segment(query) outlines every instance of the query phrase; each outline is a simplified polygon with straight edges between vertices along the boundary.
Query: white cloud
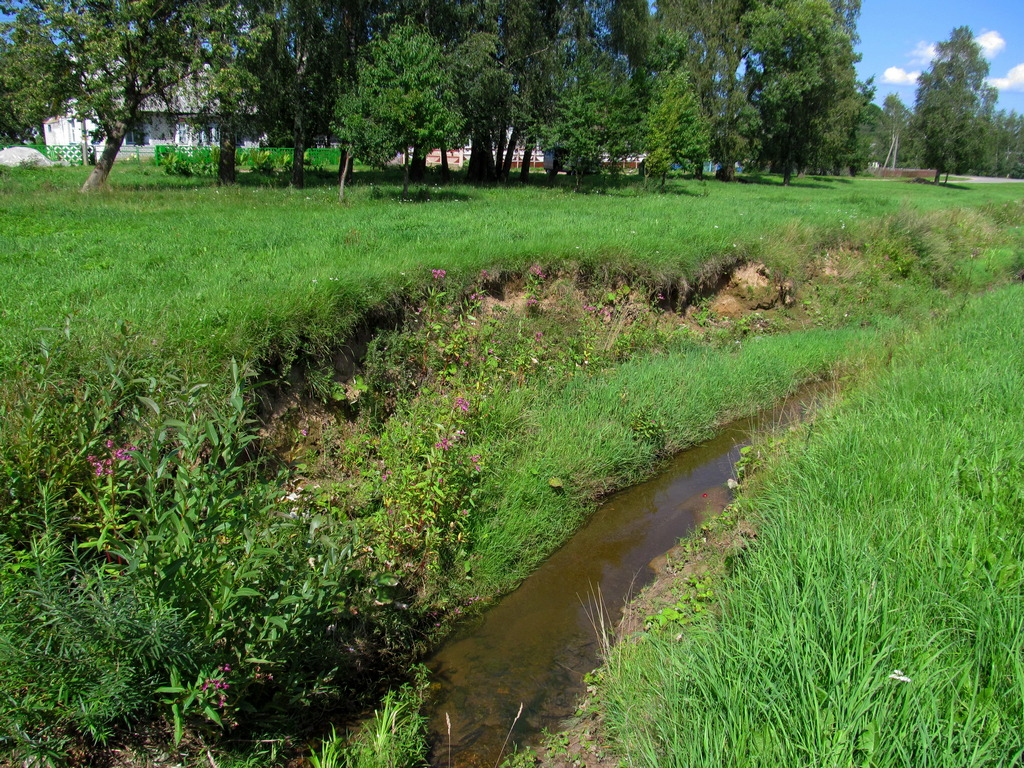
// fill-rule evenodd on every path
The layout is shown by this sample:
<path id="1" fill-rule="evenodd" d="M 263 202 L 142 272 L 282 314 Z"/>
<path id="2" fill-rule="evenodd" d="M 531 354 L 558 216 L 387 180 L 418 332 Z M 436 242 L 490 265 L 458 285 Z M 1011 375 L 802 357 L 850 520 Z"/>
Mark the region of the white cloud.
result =
<path id="1" fill-rule="evenodd" d="M 1006 42 L 1000 34 L 996 31 L 988 31 L 976 37 L 974 41 L 981 46 L 983 54 L 987 59 L 992 59 L 1006 47 Z"/>
<path id="2" fill-rule="evenodd" d="M 988 82 L 999 90 L 1018 91 L 1024 91 L 1024 63 L 1017 65 L 1011 69 L 1006 78 L 989 78 Z"/>
<path id="3" fill-rule="evenodd" d="M 918 77 L 921 75 L 920 71 L 907 71 L 898 67 L 890 67 L 884 71 L 881 79 L 882 83 L 898 85 L 916 85 Z"/>
<path id="4" fill-rule="evenodd" d="M 908 56 L 909 65 L 921 67 L 928 65 L 934 59 L 937 54 L 937 47 L 935 43 L 928 43 L 921 40 Z"/>

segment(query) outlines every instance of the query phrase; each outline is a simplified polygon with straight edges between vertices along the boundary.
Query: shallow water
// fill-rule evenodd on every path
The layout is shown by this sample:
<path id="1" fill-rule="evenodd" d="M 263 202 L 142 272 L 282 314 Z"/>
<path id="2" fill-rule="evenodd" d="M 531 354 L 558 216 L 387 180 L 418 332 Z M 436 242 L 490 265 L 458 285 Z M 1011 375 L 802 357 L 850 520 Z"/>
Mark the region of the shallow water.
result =
<path id="1" fill-rule="evenodd" d="M 598 593 L 612 623 L 617 622 L 624 602 L 654 577 L 648 563 L 698 526 L 706 514 L 722 509 L 731 499 L 725 482 L 733 476 L 740 449 L 756 431 L 772 424 L 785 424 L 800 416 L 815 398 L 809 392 L 772 411 L 729 424 L 718 437 L 680 454 L 654 479 L 612 495 L 577 534 L 523 582 L 520 587 L 460 629 L 427 662 L 437 689 L 428 711 L 434 747 L 433 764 L 450 768 L 495 765 L 521 704 L 524 711 L 513 729 L 504 754 L 511 753 L 514 744 L 534 745 L 544 729 L 555 730 L 560 721 L 572 715 L 584 687 L 583 676 L 597 666 L 598 644 L 593 620 Z"/>

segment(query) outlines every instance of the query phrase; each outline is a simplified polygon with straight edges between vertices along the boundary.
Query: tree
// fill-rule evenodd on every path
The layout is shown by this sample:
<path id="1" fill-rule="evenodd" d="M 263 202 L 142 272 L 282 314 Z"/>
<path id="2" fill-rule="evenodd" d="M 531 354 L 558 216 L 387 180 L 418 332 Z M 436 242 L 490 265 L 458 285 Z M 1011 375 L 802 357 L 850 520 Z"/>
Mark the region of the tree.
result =
<path id="1" fill-rule="evenodd" d="M 42 140 L 42 121 L 59 113 L 67 100 L 71 85 L 66 77 L 59 77 L 60 68 L 54 60 L 41 62 L 43 71 L 50 76 L 42 76 L 38 67 L 33 67 L 33 59 L 24 55 L 25 50 L 35 50 L 42 56 L 44 50 L 50 50 L 38 26 L 28 27 L 9 22 L 0 23 L 0 141 L 16 143 L 35 139 Z"/>
<path id="2" fill-rule="evenodd" d="M 252 15 L 253 24 L 264 31 L 257 44 L 248 46 L 242 61 L 257 76 L 258 87 L 254 98 L 262 129 L 273 142 L 292 145 L 291 185 L 297 188 L 304 186 L 304 167 L 305 149 L 317 136 L 325 137 L 329 134 L 339 79 L 350 81 L 354 78 L 355 62 L 368 37 L 368 4 L 362 0 L 251 0 L 256 10 Z"/>
<path id="3" fill-rule="evenodd" d="M 936 169 L 935 183 L 939 182 L 942 174 L 965 172 L 980 161 L 983 153 L 987 118 L 991 116 L 996 97 L 996 90 L 984 82 L 990 69 L 970 28 L 963 26 L 954 29 L 948 41 L 939 43 L 930 69 L 921 75 L 916 96 L 915 123 L 922 142 L 924 163 Z"/>
<path id="4" fill-rule="evenodd" d="M 860 115 L 860 103 L 854 67 L 856 59 L 846 20 L 825 0 L 774 0 L 763 4 L 745 15 L 744 22 L 750 43 L 747 70 L 750 98 L 757 112 L 757 122 L 752 137 L 759 139 L 759 156 L 783 173 L 783 185 L 789 185 L 793 171 L 800 171 L 812 162 L 822 165 L 822 147 L 832 137 L 848 137 Z"/>
<path id="5" fill-rule="evenodd" d="M 411 147 L 427 151 L 443 144 L 462 129 L 462 117 L 455 105 L 447 61 L 437 41 L 426 32 L 413 26 L 403 26 L 394 30 L 384 39 L 376 40 L 369 46 L 367 59 L 359 71 L 358 88 L 354 98 L 340 100 L 335 125 L 345 133 L 351 145 L 361 148 L 377 161 L 403 153 L 403 197 L 408 195 Z"/>
<path id="6" fill-rule="evenodd" d="M 208 23 L 211 32 L 209 42 L 205 49 L 205 65 L 201 75 L 189 81 L 184 91 L 186 99 L 198 108 L 193 120 L 198 128 L 216 124 L 219 144 L 218 163 L 218 184 L 233 185 L 236 179 L 236 151 L 239 133 L 252 128 L 253 115 L 256 111 L 255 95 L 258 90 L 259 76 L 247 59 L 251 50 L 262 42 L 268 33 L 266 26 L 260 24 L 263 20 L 251 3 L 234 2 L 210 8 Z"/>
<path id="7" fill-rule="evenodd" d="M 645 163 L 645 171 L 648 176 L 660 176 L 663 190 L 668 169 L 675 164 L 692 166 L 703 162 L 707 157 L 709 142 L 708 123 L 701 113 L 687 75 L 681 71 L 668 77 L 656 102 L 647 119 L 647 157 Z"/>
<path id="8" fill-rule="evenodd" d="M 203 0 L 181 0 L 175 3 L 164 0 L 29 0 L 18 5 L 15 26 L 26 33 L 27 44 L 18 51 L 25 56 L 40 79 L 53 78 L 69 84 L 68 101 L 80 119 L 95 118 L 102 132 L 105 144 L 96 166 L 81 189 L 86 192 L 104 186 L 127 132 L 138 122 L 143 106 L 170 103 L 172 89 L 200 67 L 206 30 Z"/>
<path id="9" fill-rule="evenodd" d="M 668 34 L 662 37 L 662 56 L 668 69 L 681 64 L 691 75 L 691 80 L 703 112 L 709 121 L 711 158 L 720 166 L 716 174 L 722 181 L 731 181 L 734 176 L 736 162 L 742 159 L 748 147 L 744 129 L 751 119 L 751 110 L 742 82 L 743 63 L 748 51 L 747 31 L 743 23 L 744 16 L 752 6 L 752 0 L 664 0 L 658 3 L 658 19 Z M 674 49 L 678 49 L 680 55 L 674 60 Z"/>
<path id="10" fill-rule="evenodd" d="M 614 168 L 620 159 L 642 152 L 644 137 L 644 122 L 637 116 L 645 113 L 647 107 L 639 98 L 636 79 L 628 77 L 618 62 L 592 49 L 587 55 L 578 59 L 567 72 L 566 80 L 559 94 L 554 115 L 545 132 L 549 146 L 560 153 L 566 169 L 575 176 L 576 190 L 580 189 L 583 175 L 599 170 L 606 160 Z"/>
<path id="11" fill-rule="evenodd" d="M 1003 110 L 998 112 L 993 116 L 985 170 L 990 175 L 1020 178 L 1024 175 L 1024 115 L 1019 115 L 1013 111 L 1007 112 Z"/>
<path id="12" fill-rule="evenodd" d="M 912 113 L 895 93 L 890 93 L 884 100 L 882 111 L 881 124 L 888 142 L 888 150 L 882 166 L 896 168 L 901 140 L 910 125 Z"/>

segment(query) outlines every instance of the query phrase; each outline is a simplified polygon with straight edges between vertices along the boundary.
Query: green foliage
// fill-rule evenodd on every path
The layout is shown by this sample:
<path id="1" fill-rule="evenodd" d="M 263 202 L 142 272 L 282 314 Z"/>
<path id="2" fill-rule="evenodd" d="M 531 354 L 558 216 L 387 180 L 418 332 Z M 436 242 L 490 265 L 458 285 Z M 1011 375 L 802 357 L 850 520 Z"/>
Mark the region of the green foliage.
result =
<path id="1" fill-rule="evenodd" d="M 936 168 L 936 183 L 942 173 L 961 173 L 977 165 L 984 151 L 985 119 L 991 112 L 996 98 L 996 90 L 985 81 L 989 68 L 969 27 L 958 27 L 952 31 L 950 39 L 937 45 L 937 54 L 929 70 L 921 75 L 916 99 L 915 124 L 923 145 L 923 159 L 926 166 Z"/>
<path id="2" fill-rule="evenodd" d="M 59 105 L 73 104 L 78 119 L 95 118 L 102 131 L 107 146 L 82 191 L 103 186 L 126 132 L 137 123 L 145 100 L 169 101 L 170 90 L 201 65 L 199 55 L 208 27 L 202 0 L 169 4 L 148 0 L 96 4 L 71 2 L 67 0 L 38 0 L 20 5 L 14 24 L 26 39 L 19 49 L 38 80 L 66 83 Z"/>
<path id="3" fill-rule="evenodd" d="M 628 77 L 622 70 L 595 53 L 578 57 L 572 64 L 562 90 L 554 117 L 546 131 L 549 146 L 561 152 L 565 169 L 576 177 L 576 191 L 581 189 L 582 176 L 598 172 L 606 162 L 615 167 L 623 160 L 643 150 L 643 123 L 636 115 L 645 113 L 643 80 Z"/>
<path id="4" fill-rule="evenodd" d="M 749 45 L 742 22 L 743 15 L 749 10 L 749 4 L 742 0 L 729 0 L 712 5 L 698 0 L 663 0 L 657 7 L 658 18 L 663 30 L 660 40 L 659 53 L 665 64 L 658 68 L 670 71 L 680 65 L 692 75 L 692 82 L 710 129 L 710 157 L 720 165 L 718 176 L 724 180 L 732 180 L 736 162 L 745 160 L 749 145 L 747 136 L 752 113 L 741 78 Z"/>
<path id="5" fill-rule="evenodd" d="M 954 189 L 854 182 L 837 193 L 753 185 L 687 201 L 730 231 L 682 220 L 671 196 L 638 196 L 628 184 L 585 201 L 556 189 L 484 191 L 431 206 L 394 206 L 357 193 L 345 212 L 333 205 L 333 190 L 207 189 L 205 179 L 181 180 L 142 166 L 126 172 L 144 188 L 132 196 L 66 200 L 17 171 L 1 217 L 15 256 L 3 278 L 18 289 L 4 293 L 4 383 L 0 391 L 0 505 L 3 515 L 0 651 L 12 672 L 0 691 L 15 706 L 3 713 L 6 743 L 23 754 L 57 754 L 74 741 L 100 740 L 124 723 L 163 716 L 182 733 L 214 735 L 233 724 L 358 696 L 374 663 L 398 657 L 479 599 L 515 583 L 582 520 L 602 493 L 648 475 L 661 457 L 703 438 L 722 421 L 774 400 L 802 381 L 825 373 L 872 332 L 849 330 L 760 337 L 758 324 L 707 317 L 707 330 L 683 330 L 666 309 L 711 253 L 754 252 L 797 273 L 816 266 L 824 236 L 809 224 L 828 225 L 826 245 L 869 254 L 836 264 L 861 270 L 808 302 L 819 310 L 808 322 L 843 327 L 845 307 L 857 306 L 856 322 L 948 300 L 934 288 L 980 285 L 1020 263 L 1012 242 L 996 232 L 1020 222 L 1019 203 L 927 216 L 910 207 L 882 220 L 906 193 L 921 206 L 946 206 Z M 234 349 L 281 373 L 318 367 L 322 395 L 342 393 L 354 422 L 325 423 L 321 442 L 301 440 L 303 484 L 261 461 L 248 377 L 229 361 Z M 403 329 L 372 341 L 363 380 L 340 385 L 326 356 L 355 323 L 398 298 L 408 301 Z M 765 230 L 765 222 L 798 204 L 808 225 Z M 421 260 L 443 233 L 445 260 L 430 270 Z M 906 260 L 907 278 L 884 267 L 883 250 Z M 153 225 L 140 238 L 135 210 L 147 202 Z M 541 202 L 548 213 L 533 232 L 520 224 Z M 626 223 L 644 217 L 667 222 L 657 233 Z M 699 349 L 695 339 L 719 333 L 730 343 Z M 74 169 L 56 169 L 52 184 L 75 184 Z M 846 236 L 835 229 L 836 210 L 859 231 Z M 996 187 L 972 199 L 1004 201 L 1010 196 Z M 61 330 L 29 332 L 67 313 Z M 963 268 L 968 243 L 984 248 Z M 481 209 L 502 223 L 479 227 Z M 132 221 L 130 234 L 105 223 Z"/>
<path id="6" fill-rule="evenodd" d="M 406 173 L 404 195 L 408 193 L 409 148 L 415 147 L 423 151 L 445 144 L 461 130 L 462 118 L 453 97 L 453 85 L 441 46 L 428 33 L 412 26 L 403 26 L 390 32 L 386 38 L 376 40 L 368 47 L 367 60 L 360 69 L 355 95 L 342 97 L 336 111 L 336 127 L 345 142 L 351 145 L 361 159 L 382 164 L 403 152 Z"/>
<path id="7" fill-rule="evenodd" d="M 427 756 L 426 720 L 419 712 L 426 690 L 426 680 L 422 678 L 415 683 L 388 692 L 371 719 L 353 734 L 343 737 L 333 730 L 330 738 L 324 740 L 319 749 L 312 752 L 309 759 L 313 768 L 418 768 L 424 764 Z"/>
<path id="8" fill-rule="evenodd" d="M 744 27 L 750 41 L 751 54 L 748 58 L 748 75 L 752 103 L 759 116 L 755 131 L 759 139 L 759 156 L 781 171 L 788 186 L 792 172 L 801 170 L 820 158 L 831 133 L 846 139 L 859 119 L 861 102 L 857 97 L 852 39 L 833 7 L 823 0 L 783 0 L 758 4 L 744 16 Z"/>
<path id="9" fill-rule="evenodd" d="M 73 388 L 60 385 L 75 373 L 70 334 L 65 344 L 44 348 L 17 398 L 4 403 L 2 473 L 6 485 L 0 611 L 0 654 L 9 673 L 1 683 L 4 699 L 19 703 L 2 711 L 2 736 L 10 749 L 25 755 L 56 755 L 82 736 L 99 743 L 127 719 L 169 713 L 179 739 L 185 728 L 226 727 L 259 713 L 304 705 L 350 686 L 359 660 L 341 650 L 363 634 L 364 616 L 385 612 L 377 585 L 365 577 L 356 560 L 357 543 L 350 526 L 301 496 L 281 497 L 281 477 L 264 484 L 256 475 L 255 436 L 238 369 L 223 400 L 205 385 L 190 386 L 170 376 L 139 376 L 127 358 L 109 361 L 107 372 L 89 371 Z M 126 353 L 135 339 L 125 335 Z"/>
<path id="10" fill-rule="evenodd" d="M 716 593 L 708 579 L 688 577 L 684 581 L 682 598 L 673 604 L 665 607 L 645 620 L 645 630 L 650 631 L 661 631 L 678 632 L 685 627 L 708 617 L 711 608 L 716 601 Z"/>
<path id="11" fill-rule="evenodd" d="M 648 176 L 661 177 L 663 190 L 668 170 L 674 165 L 692 168 L 703 164 L 707 156 L 709 139 L 707 122 L 701 114 L 687 75 L 683 72 L 677 72 L 667 80 L 659 97 L 647 118 L 647 129 L 645 171 Z"/>
<path id="12" fill-rule="evenodd" d="M 196 176 L 214 176 L 217 171 L 220 153 L 219 148 L 177 148 L 156 154 L 156 162 L 170 175 L 179 175 L 187 177 Z"/>

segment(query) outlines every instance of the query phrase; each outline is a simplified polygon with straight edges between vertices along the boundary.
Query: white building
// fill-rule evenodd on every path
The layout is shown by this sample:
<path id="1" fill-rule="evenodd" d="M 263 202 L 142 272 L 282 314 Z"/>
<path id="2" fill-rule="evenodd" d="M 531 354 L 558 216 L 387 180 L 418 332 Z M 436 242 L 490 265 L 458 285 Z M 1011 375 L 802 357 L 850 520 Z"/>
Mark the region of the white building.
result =
<path id="1" fill-rule="evenodd" d="M 126 134 L 121 151 L 133 154 L 152 154 L 153 148 L 162 145 L 192 146 L 215 145 L 219 142 L 219 132 L 215 125 L 200 127 L 194 123 L 194 112 L 177 111 L 155 108 L 143 110 L 137 125 Z M 96 137 L 101 133 L 98 124 L 91 119 L 82 120 L 70 114 L 49 119 L 44 122 L 44 143 L 49 146 L 60 145 L 81 147 L 85 142 L 96 151 L 103 145 Z M 244 137 L 237 142 L 239 147 L 259 147 L 259 138 Z"/>

